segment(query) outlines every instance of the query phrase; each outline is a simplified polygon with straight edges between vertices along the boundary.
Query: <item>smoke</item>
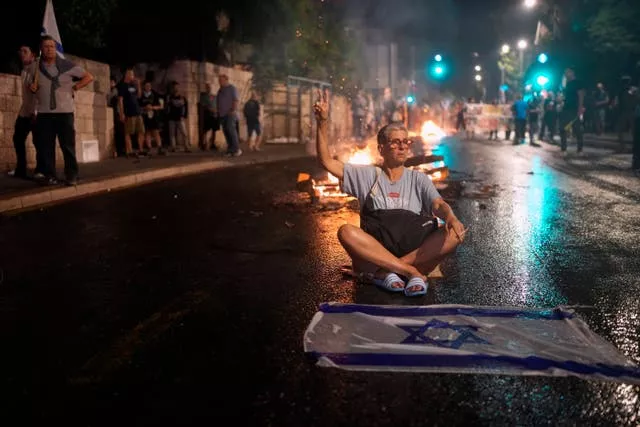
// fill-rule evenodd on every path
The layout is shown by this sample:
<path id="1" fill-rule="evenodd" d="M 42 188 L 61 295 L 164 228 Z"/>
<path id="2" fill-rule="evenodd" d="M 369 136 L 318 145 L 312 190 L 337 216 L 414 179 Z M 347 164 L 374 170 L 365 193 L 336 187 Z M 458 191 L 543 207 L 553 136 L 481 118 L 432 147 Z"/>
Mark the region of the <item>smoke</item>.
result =
<path id="1" fill-rule="evenodd" d="M 348 2 L 348 13 L 351 19 L 355 20 L 371 28 L 377 28 L 393 35 L 401 35 L 405 37 L 424 38 L 432 42 L 446 42 L 457 38 L 459 29 L 458 10 L 453 0 L 364 0 Z"/>

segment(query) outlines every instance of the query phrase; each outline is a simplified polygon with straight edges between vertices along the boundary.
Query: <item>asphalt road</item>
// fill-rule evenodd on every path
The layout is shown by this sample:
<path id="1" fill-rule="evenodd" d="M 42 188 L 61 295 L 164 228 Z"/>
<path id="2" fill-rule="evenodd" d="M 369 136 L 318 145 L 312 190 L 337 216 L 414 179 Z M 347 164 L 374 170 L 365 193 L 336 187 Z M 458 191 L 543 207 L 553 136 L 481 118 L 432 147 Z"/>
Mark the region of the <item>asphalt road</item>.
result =
<path id="1" fill-rule="evenodd" d="M 592 329 L 616 345 L 629 358 L 640 364 L 640 259 L 637 255 L 640 236 L 640 192 L 632 178 L 609 161 L 608 153 L 592 153 L 585 159 L 562 159 L 545 149 L 477 141 L 451 140 L 437 148 L 452 168 L 453 207 L 470 231 L 465 245 L 441 266 L 445 277 L 433 283 L 426 297 L 413 301 L 353 282 L 340 275 L 339 267 L 348 262 L 334 234 L 344 221 L 358 223 L 352 210 L 311 207 L 294 191 L 297 172 L 314 170 L 315 161 L 306 159 L 226 170 L 159 183 L 0 218 L 0 411 L 3 425 L 39 425 L 62 420 L 66 425 L 409 426 L 438 425 L 637 425 L 640 421 L 640 387 L 567 378 L 532 378 L 505 376 L 347 372 L 316 367 L 302 353 L 302 334 L 320 302 L 333 301 L 373 304 L 422 304 L 447 303 L 552 307 L 560 304 L 592 306 L 579 311 Z M 588 174 L 579 167 L 594 164 Z"/>

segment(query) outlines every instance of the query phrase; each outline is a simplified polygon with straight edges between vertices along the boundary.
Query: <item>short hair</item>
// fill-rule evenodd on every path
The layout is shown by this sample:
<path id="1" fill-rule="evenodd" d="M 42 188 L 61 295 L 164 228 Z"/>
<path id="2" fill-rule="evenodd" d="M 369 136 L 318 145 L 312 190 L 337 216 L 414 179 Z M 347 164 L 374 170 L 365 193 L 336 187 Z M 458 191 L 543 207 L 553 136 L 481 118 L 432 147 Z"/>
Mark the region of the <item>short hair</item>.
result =
<path id="1" fill-rule="evenodd" d="M 55 39 L 52 36 L 48 35 L 42 35 L 40 41 L 41 39 L 41 43 L 45 42 L 46 41 L 54 41 L 52 42 L 56 43 Z"/>
<path id="2" fill-rule="evenodd" d="M 386 125 L 380 129 L 377 135 L 377 139 L 378 145 L 382 145 L 386 144 L 389 140 L 390 134 L 394 131 L 402 131 L 408 133 L 407 128 L 401 123 L 392 123 L 387 125 Z"/>

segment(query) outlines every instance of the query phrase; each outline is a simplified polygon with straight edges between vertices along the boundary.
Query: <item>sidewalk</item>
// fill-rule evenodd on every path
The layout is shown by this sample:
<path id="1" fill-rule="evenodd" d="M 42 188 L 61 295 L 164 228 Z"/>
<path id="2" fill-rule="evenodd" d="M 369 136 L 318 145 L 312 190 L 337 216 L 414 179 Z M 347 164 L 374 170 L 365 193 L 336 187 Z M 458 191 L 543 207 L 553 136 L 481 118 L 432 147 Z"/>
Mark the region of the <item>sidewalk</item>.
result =
<path id="1" fill-rule="evenodd" d="M 307 156 L 304 144 L 269 145 L 265 144 L 261 152 L 247 152 L 239 158 L 223 158 L 219 153 L 196 151 L 192 153 L 170 153 L 166 156 L 143 157 L 138 161 L 120 158 L 104 160 L 100 162 L 80 165 L 80 180 L 77 186 L 72 187 L 56 186 L 40 186 L 33 181 L 23 180 L 7 176 L 4 172 L 0 178 L 0 213 L 32 208 L 41 205 L 122 188 L 146 184 L 154 181 L 210 171 L 230 167 L 265 163 L 303 157 Z"/>
<path id="2" fill-rule="evenodd" d="M 618 150 L 620 146 L 617 134 L 611 134 L 613 133 L 598 135 L 587 133 L 584 136 L 584 143 L 586 147 L 592 147 L 605 149 Z M 631 150 L 632 146 L 632 142 L 631 135 L 625 135 L 625 139 L 624 143 L 627 150 Z M 558 135 L 556 135 L 553 144 L 560 146 L 560 139 Z"/>

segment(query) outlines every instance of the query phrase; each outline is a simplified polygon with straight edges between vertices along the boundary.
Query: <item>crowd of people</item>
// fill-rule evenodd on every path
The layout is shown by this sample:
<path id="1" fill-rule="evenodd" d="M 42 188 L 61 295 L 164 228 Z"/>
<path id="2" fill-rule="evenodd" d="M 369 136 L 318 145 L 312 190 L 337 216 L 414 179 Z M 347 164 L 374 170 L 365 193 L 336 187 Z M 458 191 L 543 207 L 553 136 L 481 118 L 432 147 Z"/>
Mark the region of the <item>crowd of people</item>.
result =
<path id="1" fill-rule="evenodd" d="M 41 40 L 41 57 L 37 59 L 32 48 L 24 44 L 18 51 L 21 62 L 22 102 L 14 127 L 13 142 L 16 155 L 16 166 L 8 175 L 22 179 L 33 179 L 42 185 L 57 185 L 59 181 L 56 171 L 56 155 L 55 144 L 57 139 L 64 158 L 64 184 L 77 185 L 79 170 L 76 154 L 75 105 L 74 92 L 85 87 L 94 81 L 94 76 L 81 67 L 58 54 L 55 39 L 45 35 Z M 137 158 L 150 155 L 155 143 L 158 154 L 165 155 L 167 151 L 175 152 L 181 146 L 185 152 L 192 152 L 186 121 L 189 114 L 189 104 L 177 82 L 170 82 L 166 95 L 153 90 L 151 81 L 142 81 L 135 76 L 134 68 L 128 67 L 120 83 L 112 78 L 107 101 L 114 112 L 114 157 Z M 239 130 L 239 91 L 231 84 L 227 75 L 221 74 L 218 79 L 220 87 L 216 94 L 212 93 L 212 86 L 208 83 L 198 102 L 199 145 L 202 150 L 218 149 L 230 157 L 241 157 Z M 250 150 L 261 151 L 261 107 L 258 95 L 254 90 L 249 101 L 245 103 L 243 112 L 246 120 Z M 36 165 L 32 176 L 28 173 L 26 140 L 31 132 L 36 154 Z M 215 143 L 217 130 L 223 131 L 226 148 Z"/>
<path id="2" fill-rule="evenodd" d="M 118 83 L 115 78 L 111 78 L 111 91 L 108 96 L 108 105 L 114 109 L 115 149 L 116 156 L 128 158 L 132 157 L 149 156 L 155 142 L 158 155 L 166 155 L 167 151 L 174 152 L 180 149 L 187 153 L 192 152 L 186 121 L 189 115 L 189 104 L 178 82 L 170 82 L 164 95 L 153 90 L 151 81 L 141 82 L 135 75 L 133 67 L 125 70 L 123 79 Z M 210 83 L 206 83 L 205 89 L 200 95 L 197 106 L 199 146 L 201 150 L 215 150 L 224 151 L 227 157 L 240 157 L 243 153 L 240 147 L 239 114 L 239 94 L 235 86 L 230 83 L 227 74 L 218 75 L 219 90 L 214 94 Z M 250 150 L 261 151 L 261 106 L 257 92 L 253 91 L 250 100 L 244 104 L 243 112 L 247 125 L 247 132 Z M 226 142 L 226 149 L 216 143 L 216 133 L 221 130 Z"/>

